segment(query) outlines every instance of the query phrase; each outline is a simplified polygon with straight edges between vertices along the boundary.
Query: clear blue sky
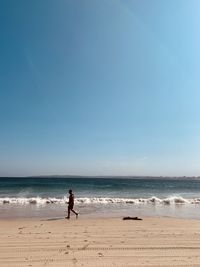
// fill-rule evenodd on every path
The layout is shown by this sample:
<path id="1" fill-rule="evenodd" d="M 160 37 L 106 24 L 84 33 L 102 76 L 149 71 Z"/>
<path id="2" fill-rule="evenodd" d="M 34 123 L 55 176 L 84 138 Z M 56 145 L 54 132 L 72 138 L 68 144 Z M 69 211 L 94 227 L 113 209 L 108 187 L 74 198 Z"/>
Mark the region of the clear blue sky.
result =
<path id="1" fill-rule="evenodd" d="M 0 0 L 0 176 L 12 176 L 48 174 L 118 175 L 200 175 L 200 0 L 170 0 L 166 1 L 154 0 L 61 0 L 57 1 L 51 0 Z"/>

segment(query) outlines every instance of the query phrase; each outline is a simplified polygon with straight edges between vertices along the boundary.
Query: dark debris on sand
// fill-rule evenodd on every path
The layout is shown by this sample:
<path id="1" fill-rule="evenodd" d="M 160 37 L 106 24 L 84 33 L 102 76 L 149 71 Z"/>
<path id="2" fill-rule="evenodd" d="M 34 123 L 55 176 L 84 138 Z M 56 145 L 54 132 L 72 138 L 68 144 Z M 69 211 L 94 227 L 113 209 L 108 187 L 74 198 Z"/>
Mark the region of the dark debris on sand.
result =
<path id="1" fill-rule="evenodd" d="M 141 218 L 135 217 L 131 217 L 127 216 L 129 217 L 123 217 L 123 220 L 143 220 Z"/>

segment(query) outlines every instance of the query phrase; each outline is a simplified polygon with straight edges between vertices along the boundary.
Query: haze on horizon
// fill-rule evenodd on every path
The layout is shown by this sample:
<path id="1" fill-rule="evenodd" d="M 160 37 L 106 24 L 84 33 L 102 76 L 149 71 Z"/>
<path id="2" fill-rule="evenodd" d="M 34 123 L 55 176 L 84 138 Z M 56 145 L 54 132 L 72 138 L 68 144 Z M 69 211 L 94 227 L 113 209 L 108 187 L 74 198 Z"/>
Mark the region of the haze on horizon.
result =
<path id="1" fill-rule="evenodd" d="M 18 176 L 62 174 L 93 175 L 200 176 L 200 107 L 199 103 L 200 95 L 200 15 L 200 1 L 174 0 L 164 1 L 154 0 L 150 1 L 122 0 L 101 1 L 93 0 L 78 1 L 68 0 L 49 0 L 41 1 L 12 0 L 0 2 L 0 26 L 1 30 L 0 59 L 0 176 Z"/>

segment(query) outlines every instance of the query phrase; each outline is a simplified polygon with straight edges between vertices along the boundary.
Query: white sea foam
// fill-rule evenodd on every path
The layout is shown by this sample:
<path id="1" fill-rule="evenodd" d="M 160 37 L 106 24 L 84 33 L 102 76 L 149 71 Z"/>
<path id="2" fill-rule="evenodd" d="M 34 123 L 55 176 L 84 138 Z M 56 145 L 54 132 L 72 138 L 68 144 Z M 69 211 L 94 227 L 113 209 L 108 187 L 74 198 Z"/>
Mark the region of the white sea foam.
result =
<path id="1" fill-rule="evenodd" d="M 160 204 L 164 205 L 183 204 L 200 204 L 200 198 L 188 199 L 186 199 L 180 196 L 173 196 L 166 198 L 162 199 L 154 196 L 150 198 L 111 198 L 113 197 L 107 198 L 101 197 L 81 198 L 77 198 L 75 201 L 76 204 L 82 204 L 86 205 L 91 204 L 101 204 L 105 205 L 112 204 L 125 204 L 123 205 L 129 204 L 127 205 L 136 204 Z M 2 197 L 4 198 L 0 198 L 0 205 L 7 204 L 26 205 L 30 204 L 35 205 L 59 204 L 65 204 L 69 201 L 67 197 L 59 198 L 48 198 L 34 197 L 30 198 L 22 197 Z"/>

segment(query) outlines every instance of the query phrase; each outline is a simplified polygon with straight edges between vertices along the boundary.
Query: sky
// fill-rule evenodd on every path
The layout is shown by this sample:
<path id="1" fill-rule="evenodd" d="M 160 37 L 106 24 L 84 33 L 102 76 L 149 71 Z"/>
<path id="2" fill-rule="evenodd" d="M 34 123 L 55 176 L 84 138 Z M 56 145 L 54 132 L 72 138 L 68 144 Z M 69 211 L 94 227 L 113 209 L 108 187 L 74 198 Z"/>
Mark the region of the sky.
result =
<path id="1" fill-rule="evenodd" d="M 88 175 L 115 175 L 200 176 L 200 48 L 200 0 L 170 0 L 166 1 L 154 0 L 42 0 L 29 1 L 25 0 L 0 0 L 0 176 L 16 176 L 65 174 Z"/>

